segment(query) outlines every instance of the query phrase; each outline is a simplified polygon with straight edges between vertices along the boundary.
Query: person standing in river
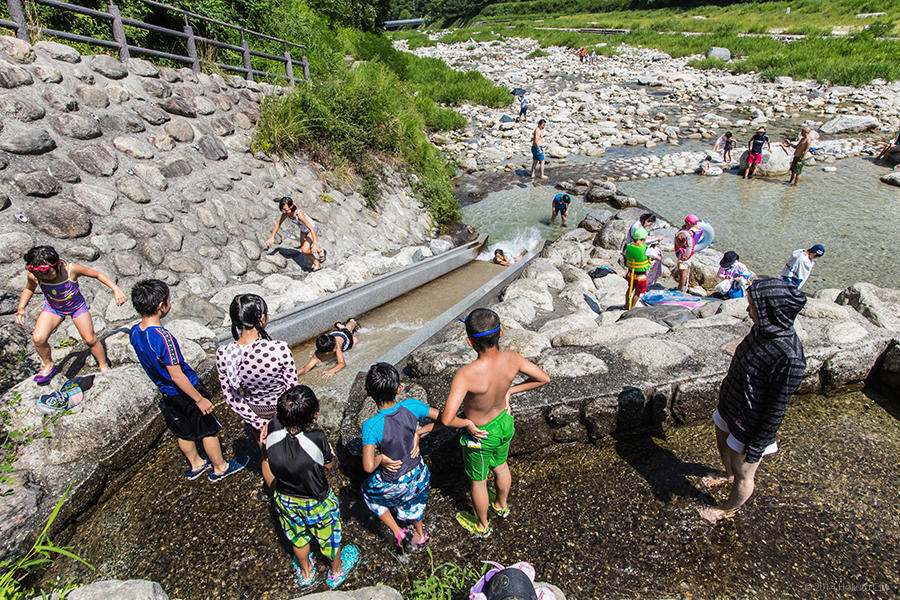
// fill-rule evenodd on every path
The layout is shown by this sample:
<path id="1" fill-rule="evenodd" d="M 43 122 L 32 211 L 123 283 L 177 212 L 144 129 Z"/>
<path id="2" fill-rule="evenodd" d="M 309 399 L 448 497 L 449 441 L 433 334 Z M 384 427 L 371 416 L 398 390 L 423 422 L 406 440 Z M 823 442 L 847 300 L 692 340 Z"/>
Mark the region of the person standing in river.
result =
<path id="1" fill-rule="evenodd" d="M 806 366 L 802 344 L 794 328 L 794 320 L 806 302 L 806 296 L 792 285 L 779 279 L 768 278 L 755 281 L 749 288 L 747 311 L 753 323 L 751 330 L 738 346 L 720 388 L 718 405 L 713 415 L 716 431 L 716 443 L 724 468 L 723 474 L 703 478 L 702 483 L 709 488 L 732 483 L 727 501 L 717 506 L 699 508 L 700 517 L 712 524 L 732 517 L 754 492 L 756 472 L 763 457 L 778 451 L 776 436 L 791 398 L 801 383 Z"/>
<path id="2" fill-rule="evenodd" d="M 790 167 L 790 177 L 788 183 L 791 186 L 796 186 L 799 182 L 804 164 L 804 158 L 809 149 L 811 141 L 810 136 L 811 127 L 805 126 L 801 130 L 800 139 L 796 142 L 786 141 L 785 144 L 794 148 L 793 158 Z"/>
<path id="3" fill-rule="evenodd" d="M 764 134 L 767 132 L 765 127 L 759 127 L 756 133 L 752 136 L 748 142 L 748 152 L 747 163 L 744 175 L 744 179 L 751 179 L 762 160 L 762 153 L 764 149 L 771 150 L 768 136 Z"/>
<path id="4" fill-rule="evenodd" d="M 540 119 L 533 133 L 532 144 L 531 149 L 533 160 L 531 171 L 531 178 L 535 177 L 536 166 L 540 165 L 540 179 L 549 179 L 544 173 L 545 159 L 543 148 L 543 131 L 546 124 L 546 119 Z"/>

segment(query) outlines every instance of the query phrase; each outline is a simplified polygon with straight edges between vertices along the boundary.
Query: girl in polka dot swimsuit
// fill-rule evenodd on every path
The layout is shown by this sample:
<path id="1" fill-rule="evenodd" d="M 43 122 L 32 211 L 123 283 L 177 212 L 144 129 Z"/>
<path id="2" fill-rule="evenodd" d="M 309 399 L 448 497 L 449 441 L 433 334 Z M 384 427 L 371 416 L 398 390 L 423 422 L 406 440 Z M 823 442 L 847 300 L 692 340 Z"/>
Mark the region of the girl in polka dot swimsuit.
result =
<path id="1" fill-rule="evenodd" d="M 263 298 L 254 294 L 243 294 L 235 297 L 229 307 L 234 341 L 218 349 L 216 355 L 216 368 L 224 398 L 229 407 L 256 430 L 260 430 L 275 414 L 277 399 L 282 392 L 298 384 L 297 369 L 289 346 L 283 341 L 271 340 L 264 328 L 268 320 L 267 306 Z"/>

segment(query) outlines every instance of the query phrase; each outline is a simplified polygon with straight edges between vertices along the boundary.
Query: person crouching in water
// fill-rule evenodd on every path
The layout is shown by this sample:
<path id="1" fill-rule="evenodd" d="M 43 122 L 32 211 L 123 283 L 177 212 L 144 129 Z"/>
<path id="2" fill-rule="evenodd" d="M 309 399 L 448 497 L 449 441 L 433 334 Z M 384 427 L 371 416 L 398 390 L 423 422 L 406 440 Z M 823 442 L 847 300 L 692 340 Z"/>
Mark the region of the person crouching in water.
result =
<path id="1" fill-rule="evenodd" d="M 377 414 L 362 423 L 362 460 L 365 471 L 372 474 L 362 486 L 363 497 L 368 507 L 390 530 L 401 551 L 411 545 L 423 549 L 430 539 L 423 528 L 422 520 L 429 493 L 430 472 L 419 454 L 419 437 L 432 431 L 439 417 L 439 411 L 413 398 L 397 401 L 396 397 L 402 388 L 398 371 L 394 366 L 384 362 L 371 365 L 365 380 L 366 393 L 374 400 L 377 408 Z M 399 528 L 398 520 L 413 522 L 413 531 Z M 425 418 L 431 419 L 432 423 L 418 429 L 418 421 Z M 396 509 L 397 521 L 391 512 L 392 508 Z M 381 453 L 376 455 L 376 447 Z"/>
<path id="2" fill-rule="evenodd" d="M 337 364 L 322 374 L 322 378 L 329 378 L 346 366 L 344 355 L 358 343 L 358 339 L 355 334 L 361 327 L 354 318 L 350 318 L 343 322 L 335 322 L 332 331 L 318 336 L 315 343 L 316 349 L 305 366 L 296 372 L 299 376 L 313 369 L 316 365 L 335 359 Z"/>
<path id="3" fill-rule="evenodd" d="M 806 365 L 802 344 L 794 328 L 794 320 L 806 303 L 806 296 L 791 284 L 779 279 L 760 279 L 750 285 L 747 311 L 754 325 L 736 349 L 727 373 L 720 387 L 718 405 L 713 415 L 716 431 L 716 443 L 724 468 L 724 474 L 704 478 L 701 482 L 709 488 L 732 483 L 728 499 L 718 506 L 699 508 L 700 517 L 710 523 L 733 517 L 754 491 L 756 472 L 764 456 L 777 452 L 776 434 L 781 424 L 790 399 L 801 383 Z"/>
<path id="4" fill-rule="evenodd" d="M 647 231 L 642 227 L 638 227 L 632 233 L 633 241 L 627 245 L 624 251 L 627 271 L 628 289 L 626 293 L 625 306 L 628 311 L 635 306 L 640 298 L 647 290 L 647 274 L 651 266 L 651 259 L 648 255 L 647 238 Z"/>

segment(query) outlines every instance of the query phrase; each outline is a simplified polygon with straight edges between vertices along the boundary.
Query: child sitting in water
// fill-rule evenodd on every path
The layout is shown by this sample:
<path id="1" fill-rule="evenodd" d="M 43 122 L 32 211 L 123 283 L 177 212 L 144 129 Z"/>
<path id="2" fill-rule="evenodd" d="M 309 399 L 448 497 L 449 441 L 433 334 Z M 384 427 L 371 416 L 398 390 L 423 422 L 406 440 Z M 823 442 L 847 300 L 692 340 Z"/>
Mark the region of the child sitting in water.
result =
<path id="1" fill-rule="evenodd" d="M 36 246 L 28 250 L 24 256 L 27 273 L 27 281 L 21 294 L 15 317 L 16 324 L 24 326 L 26 318 L 25 310 L 37 287 L 40 286 L 44 299 L 43 309 L 37 319 L 32 336 L 36 351 L 42 362 L 42 368 L 33 378 L 38 385 L 48 384 L 58 370 L 52 358 L 52 351 L 47 341 L 66 317 L 71 317 L 77 330 L 95 358 L 101 372 L 109 369 L 104 349 L 94 331 L 90 310 L 77 282 L 79 276 L 93 277 L 111 289 L 115 303 L 120 306 L 126 301 L 126 295 L 105 273 L 70 262 L 62 261 L 52 246 Z"/>
<path id="2" fill-rule="evenodd" d="M 502 249 L 496 249 L 494 252 L 493 262 L 496 264 L 507 267 L 524 257 L 528 250 L 523 250 L 520 254 L 511 261 L 510 260 Z"/>
<path id="3" fill-rule="evenodd" d="M 440 411 L 412 398 L 397 402 L 396 397 L 402 388 L 398 371 L 389 363 L 376 363 L 370 367 L 365 380 L 366 393 L 375 401 L 378 413 L 364 422 L 362 428 L 362 458 L 364 471 L 374 474 L 363 484 L 362 492 L 366 504 L 390 530 L 400 549 L 412 543 L 416 548 L 423 548 L 430 540 L 422 525 L 422 518 L 428 498 L 430 472 L 419 454 L 419 437 L 431 431 L 435 425 L 434 421 L 418 430 L 418 420 L 425 418 L 437 421 Z M 414 532 L 399 527 L 391 512 L 392 507 L 397 511 L 397 519 L 413 522 Z M 381 452 L 376 456 L 376 448 Z"/>
<path id="4" fill-rule="evenodd" d="M 314 537 L 321 553 L 331 563 L 326 583 L 332 590 L 345 581 L 349 573 L 359 561 L 359 549 L 353 545 L 342 546 L 342 527 L 338 501 L 326 478 L 325 469 L 332 469 L 334 462 L 333 451 L 325 433 L 314 426 L 319 413 L 319 401 L 308 386 L 298 385 L 285 391 L 278 398 L 275 417 L 265 427 L 259 443 L 264 446 L 261 469 L 266 485 L 271 488 L 280 523 L 293 551 L 293 565 L 301 587 L 310 587 L 316 583 L 316 567 L 309 547 Z"/>
<path id="5" fill-rule="evenodd" d="M 320 335 L 316 340 L 316 349 L 306 365 L 297 371 L 298 376 L 311 370 L 320 363 L 336 359 L 336 366 L 323 373 L 322 378 L 329 378 L 345 367 L 344 353 L 350 350 L 358 341 L 355 333 L 361 328 L 355 318 L 349 318 L 343 323 L 335 322 L 332 332 Z"/>
<path id="6" fill-rule="evenodd" d="M 507 502 L 511 484 L 511 476 L 507 462 L 509 445 L 514 433 L 514 423 L 510 408 L 510 398 L 514 394 L 539 387 L 549 382 L 550 378 L 543 370 L 514 351 L 500 351 L 498 345 L 503 332 L 498 315 L 492 310 L 479 308 L 472 311 L 464 321 L 466 327 L 467 341 L 477 353 L 477 360 L 460 368 L 453 379 L 441 419 L 443 426 L 466 429 L 459 441 L 463 447 L 463 460 L 466 476 L 471 480 L 471 495 L 475 513 L 461 512 L 456 515 L 457 521 L 467 530 L 479 537 L 488 537 L 492 531 L 488 521 L 488 505 L 501 517 L 507 517 L 510 511 Z M 491 500 L 486 481 L 490 470 L 494 472 L 496 485 L 495 499 Z M 520 372 L 528 378 L 522 383 L 511 385 Z M 457 416 L 461 406 L 465 417 Z"/>

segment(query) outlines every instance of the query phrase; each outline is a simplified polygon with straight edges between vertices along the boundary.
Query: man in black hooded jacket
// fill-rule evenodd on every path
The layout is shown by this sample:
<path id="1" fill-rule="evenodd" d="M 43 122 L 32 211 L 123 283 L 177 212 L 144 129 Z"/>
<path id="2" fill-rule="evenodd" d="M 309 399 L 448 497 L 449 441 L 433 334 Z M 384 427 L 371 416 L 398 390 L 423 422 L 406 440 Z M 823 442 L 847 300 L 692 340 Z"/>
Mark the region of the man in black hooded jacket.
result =
<path id="1" fill-rule="evenodd" d="M 749 289 L 747 311 L 754 325 L 737 348 L 720 389 L 718 406 L 713 416 L 716 427 L 717 446 L 725 469 L 724 475 L 704 478 L 702 482 L 710 488 L 733 481 L 729 497 L 723 505 L 700 508 L 700 516 L 711 523 L 732 516 L 753 494 L 755 473 L 763 456 L 777 451 L 775 435 L 782 422 L 789 400 L 801 382 L 806 366 L 802 345 L 793 326 L 795 318 L 806 303 L 806 296 L 793 286 L 779 279 L 761 279 L 754 282 Z"/>

